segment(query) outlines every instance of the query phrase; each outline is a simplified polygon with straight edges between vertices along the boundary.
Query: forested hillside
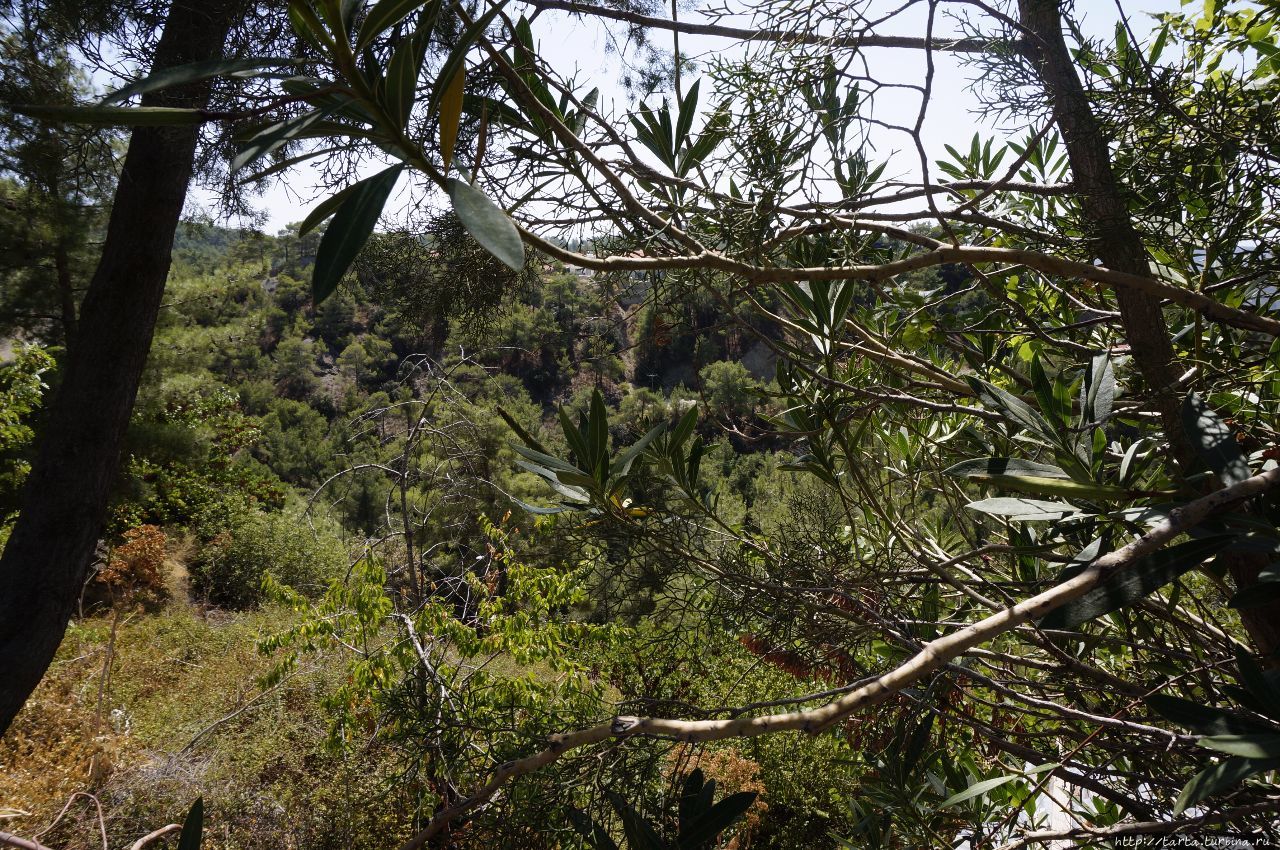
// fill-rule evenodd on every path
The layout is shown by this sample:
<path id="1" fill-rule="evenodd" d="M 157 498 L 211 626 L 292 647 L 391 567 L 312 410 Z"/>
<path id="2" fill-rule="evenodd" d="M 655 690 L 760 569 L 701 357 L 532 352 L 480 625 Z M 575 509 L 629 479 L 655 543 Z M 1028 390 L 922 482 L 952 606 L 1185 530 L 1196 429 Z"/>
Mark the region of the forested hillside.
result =
<path id="1" fill-rule="evenodd" d="M 0 845 L 28 850 L 401 847 L 671 850 L 1276 846 L 1280 832 L 1280 6 L 1246 0 L 1190 0 L 1146 15 L 1129 3 L 1049 0 L 671 3 L 648 0 L 292 0 L 287 4 L 221 0 L 0 1 Z M 275 236 L 254 204 L 307 181 L 318 196 Z M 611 63 L 593 80 L 579 53 L 594 38 Z M 183 217 L 207 200 L 218 217 Z"/>
<path id="2" fill-rule="evenodd" d="M 706 688 L 686 665 L 709 648 L 687 636 L 670 643 L 687 626 L 689 594 L 667 586 L 672 570 L 654 559 L 614 572 L 606 551 L 588 550 L 520 507 L 546 501 L 540 479 L 519 467 L 503 412 L 564 451 L 557 413 L 584 414 L 598 393 L 619 446 L 697 410 L 708 438 L 729 427 L 704 460 L 707 491 L 734 520 L 773 529 L 796 521 L 809 495 L 779 468 L 789 459 L 765 422 L 776 409 L 768 348 L 705 305 L 664 290 L 661 277 L 596 275 L 535 258 L 520 276 L 495 266 L 445 214 L 453 254 L 394 233 L 376 239 L 338 293 L 316 307 L 307 287 L 318 239 L 184 224 L 98 561 L 55 669 L 4 741 L 0 798 L 25 820 L 50 822 L 72 792 L 99 785 L 112 801 L 111 829 L 124 837 L 168 818 L 203 792 L 212 823 L 238 837 L 227 846 L 348 846 L 403 821 L 421 804 L 400 760 L 422 756 L 390 744 L 358 757 L 334 751 L 328 723 L 349 722 L 342 675 L 350 659 L 329 649 L 279 674 L 283 654 L 254 650 L 311 621 L 306 602 L 349 580 L 363 557 L 396 594 L 417 597 L 428 585 L 459 623 L 475 629 L 492 617 L 486 598 L 523 558 L 540 565 L 518 582 L 554 582 L 555 607 L 579 625 L 562 636 L 546 622 L 512 623 L 484 711 L 511 711 L 509 687 L 534 710 L 568 681 L 589 685 L 577 711 L 618 699 L 688 701 Z M 56 349 L 39 343 L 53 331 L 38 323 L 10 342 L 15 353 L 2 372 L 12 412 L 5 468 L 25 467 L 43 394 L 57 390 Z M 828 793 L 817 775 L 799 784 L 779 763 L 771 780 L 750 751 L 689 756 L 730 791 L 761 790 L 772 781 L 770 831 L 789 831 L 787 808 Z M 738 668 L 752 692 L 834 675 L 838 667 L 799 662 L 746 634 L 713 649 L 718 670 Z M 78 846 L 96 811 L 78 806 L 46 839 L 57 846 Z M 389 793 L 403 798 L 363 822 L 349 823 L 350 813 Z M 768 807 L 763 796 L 750 812 L 757 832 Z M 468 274 L 481 285 L 459 293 L 455 280 Z M 511 655 L 538 661 L 526 678 Z M 17 486 L 11 472 L 5 504 L 14 504 Z"/>

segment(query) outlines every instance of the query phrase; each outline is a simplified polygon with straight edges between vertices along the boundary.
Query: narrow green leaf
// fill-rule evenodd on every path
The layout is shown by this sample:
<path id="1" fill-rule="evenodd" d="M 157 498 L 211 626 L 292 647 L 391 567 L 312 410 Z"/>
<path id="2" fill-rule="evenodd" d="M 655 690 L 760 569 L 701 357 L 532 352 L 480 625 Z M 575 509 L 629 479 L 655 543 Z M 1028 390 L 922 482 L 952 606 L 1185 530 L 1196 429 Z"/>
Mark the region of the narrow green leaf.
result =
<path id="1" fill-rule="evenodd" d="M 299 230 L 299 236 L 305 235 L 316 227 L 335 212 L 349 197 L 361 189 L 368 182 L 383 177 L 390 171 L 398 171 L 404 167 L 401 165 L 395 165 L 384 171 L 349 186 L 323 201 L 312 210 L 300 225 Z"/>
<path id="2" fill-rule="evenodd" d="M 512 447 L 517 453 L 536 464 L 551 470 L 574 472 L 579 472 L 578 468 L 553 456 L 536 451 L 523 446 L 513 444 Z"/>
<path id="3" fill-rule="evenodd" d="M 1116 382 L 1110 360 L 1107 354 L 1099 354 L 1094 356 L 1089 368 L 1085 373 L 1085 380 L 1081 389 L 1081 425 L 1101 425 L 1110 418 L 1116 394 Z"/>
<path id="4" fill-rule="evenodd" d="M 563 435 L 574 458 L 584 469 L 589 469 L 591 462 L 591 452 L 590 447 L 584 435 L 584 430 L 575 425 L 565 409 L 561 406 L 557 411 Z"/>
<path id="5" fill-rule="evenodd" d="M 700 80 L 694 82 L 684 97 L 679 103 L 679 114 L 675 132 L 673 149 L 677 151 L 686 146 L 688 141 L 688 135 L 692 127 L 693 121 L 696 115 L 699 95 Z"/>
<path id="6" fill-rule="evenodd" d="M 238 181 L 242 186 L 258 182 L 314 158 L 325 156 L 346 149 L 340 146 L 331 146 L 313 150 L 283 159 L 267 167 L 252 173 Z"/>
<path id="7" fill-rule="evenodd" d="M 419 7 L 431 5 L 425 0 L 380 0 L 370 11 L 362 23 L 354 47 L 356 53 L 363 51 L 381 34 L 401 21 Z"/>
<path id="8" fill-rule="evenodd" d="M 206 120 L 203 112 L 198 109 L 159 107 L 56 106 L 19 104 L 12 107 L 13 111 L 41 120 L 100 126 L 132 127 L 141 126 L 172 126 L 198 124 Z"/>
<path id="9" fill-rule="evenodd" d="M 974 783 L 964 790 L 944 800 L 937 808 L 944 809 L 977 797 L 984 795 L 990 791 L 1007 783 L 1022 778 L 1020 773 L 1007 775 Z"/>
<path id="10" fill-rule="evenodd" d="M 1037 354 L 1031 361 L 1030 368 L 1033 390 L 1042 413 L 1054 427 L 1056 432 L 1065 429 L 1065 423 L 1060 415 L 1058 402 L 1055 394 L 1053 385 L 1044 369 L 1041 358 Z"/>
<path id="11" fill-rule="evenodd" d="M 365 0 L 336 0 L 339 12 L 339 18 L 343 33 L 350 33 L 354 20 L 359 9 L 364 6 Z M 322 0 L 323 3 L 333 2 L 333 0 Z"/>
<path id="12" fill-rule="evenodd" d="M 1012 520 L 1029 521 L 1040 521 L 1057 520 L 1079 512 L 1077 507 L 1068 503 L 1013 497 L 998 497 L 968 503 L 967 508 L 998 516 L 1005 516 Z"/>
<path id="13" fill-rule="evenodd" d="M 1056 443 L 1057 434 L 1046 419 L 1024 402 L 1006 391 L 994 385 L 976 378 L 969 378 L 968 381 L 984 405 L 1051 442 Z"/>
<path id="14" fill-rule="evenodd" d="M 1070 629 L 1090 620 L 1132 604 L 1198 566 L 1228 545 L 1233 538 L 1229 535 L 1217 535 L 1187 541 L 1154 553 L 1130 565 L 1080 597 L 1047 614 L 1038 624 L 1045 629 Z"/>
<path id="15" fill-rule="evenodd" d="M 1231 757 L 1223 760 L 1206 768 L 1199 773 L 1184 787 L 1175 804 L 1173 814 L 1176 816 L 1197 803 L 1231 788 L 1250 776 L 1260 772 L 1280 767 L 1280 759 L 1261 760 L 1237 757 Z"/>
<path id="16" fill-rule="evenodd" d="M 1248 479 L 1251 475 L 1246 459 L 1229 426 L 1195 393 L 1190 393 L 1184 401 L 1182 408 L 1182 421 L 1187 434 L 1205 465 L 1218 476 L 1224 486 L 1230 486 Z"/>
<path id="17" fill-rule="evenodd" d="M 505 101 L 472 93 L 465 93 L 464 98 L 464 110 L 474 114 L 479 114 L 486 110 L 491 124 L 526 131 L 530 130 L 528 122 L 522 114 Z"/>
<path id="18" fill-rule="evenodd" d="M 1247 734 L 1270 731 L 1260 724 L 1227 712 L 1219 708 L 1164 694 L 1154 694 L 1145 698 L 1146 704 L 1164 718 L 1198 734 L 1207 736 L 1218 735 Z"/>
<path id="19" fill-rule="evenodd" d="M 565 470 L 555 470 L 526 461 L 516 460 L 515 465 L 544 479 L 553 490 L 573 502 L 585 503 L 591 501 L 588 492 L 581 487 L 567 482 L 576 481 L 584 481 L 590 484 L 593 480 L 575 469 Z M 561 477 L 567 480 L 562 482 Z"/>
<path id="20" fill-rule="evenodd" d="M 393 118 L 401 128 L 406 128 L 417 93 L 417 87 L 430 37 L 431 25 L 427 19 L 434 19 L 439 12 L 440 0 L 431 0 L 428 6 L 429 11 L 425 13 L 417 31 L 412 36 L 402 40 L 388 64 L 384 87 L 387 106 Z"/>
<path id="21" fill-rule="evenodd" d="M 1002 457 L 981 457 L 962 461 L 946 469 L 943 474 L 955 477 L 977 479 L 982 479 L 994 476 L 1032 476 L 1042 478 L 1069 479 L 1068 474 L 1059 467 L 1022 459 Z"/>
<path id="22" fill-rule="evenodd" d="M 498 407 L 496 411 L 503 420 L 529 448 L 549 456 L 546 448 L 526 431 L 515 419 L 502 408 Z"/>
<path id="23" fill-rule="evenodd" d="M 356 188 L 339 206 L 318 247 L 312 279 L 312 294 L 314 303 L 318 305 L 332 293 L 373 231 L 387 199 L 399 176 L 402 166 L 397 165 L 359 183 Z"/>
<path id="24" fill-rule="evenodd" d="M 256 132 L 239 151 L 233 159 L 231 165 L 232 172 L 236 172 L 279 147 L 334 111 L 332 107 L 315 110 L 274 123 Z"/>
<path id="25" fill-rule="evenodd" d="M 184 820 L 179 839 L 177 850 L 200 850 L 202 839 L 204 816 L 203 802 L 202 797 L 198 797 L 189 810 Z"/>
<path id="26" fill-rule="evenodd" d="M 598 483 L 596 479 L 592 476 L 576 470 L 572 471 L 560 471 L 556 473 L 557 480 L 564 485 L 570 487 L 590 489 L 595 489 Z"/>
<path id="27" fill-rule="evenodd" d="M 1254 759 L 1280 759 L 1280 732 L 1222 735 L 1203 737 L 1197 740 L 1201 746 L 1231 755 Z"/>
<path id="28" fill-rule="evenodd" d="M 757 796 L 756 792 L 738 792 L 727 796 L 713 805 L 690 823 L 682 823 L 678 843 L 680 850 L 701 850 L 741 818 L 754 803 Z"/>
<path id="29" fill-rule="evenodd" d="M 439 109 L 439 122 L 440 144 L 444 173 L 449 171 L 460 127 L 465 87 L 465 67 L 459 66 L 441 97 Z"/>
<path id="30" fill-rule="evenodd" d="M 692 435 L 698 416 L 698 411 L 696 405 L 689 408 L 679 421 L 671 433 L 670 444 L 673 448 L 678 448 Z"/>
<path id="31" fill-rule="evenodd" d="M 518 230 L 504 212 L 479 190 L 462 180 L 450 177 L 447 182 L 447 189 L 455 212 L 472 237 L 495 257 L 513 270 L 520 271 L 524 264 L 524 248 Z"/>
<path id="32" fill-rule="evenodd" d="M 133 96 L 226 75 L 269 67 L 298 64 L 301 60 L 285 58 L 259 58 L 202 61 L 158 70 L 140 80 L 107 94 L 101 101 L 103 106 L 121 103 Z"/>
<path id="33" fill-rule="evenodd" d="M 333 44 L 323 23 L 317 15 L 308 0 L 290 0 L 288 8 L 289 17 L 296 34 L 322 53 Z"/>
<path id="34" fill-rule="evenodd" d="M 591 453 L 591 470 L 603 472 L 608 456 L 608 415 L 603 396 L 597 388 L 593 393 L 590 402 L 588 422 L 588 446 Z"/>

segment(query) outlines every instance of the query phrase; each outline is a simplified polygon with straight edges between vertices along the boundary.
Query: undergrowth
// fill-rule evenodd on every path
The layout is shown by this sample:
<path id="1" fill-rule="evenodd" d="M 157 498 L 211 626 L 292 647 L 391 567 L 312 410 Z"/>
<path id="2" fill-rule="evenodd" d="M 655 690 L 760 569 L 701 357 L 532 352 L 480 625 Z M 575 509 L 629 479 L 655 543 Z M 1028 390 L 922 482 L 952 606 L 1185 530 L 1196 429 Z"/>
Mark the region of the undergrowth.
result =
<path id="1" fill-rule="evenodd" d="M 243 848 L 341 848 L 382 844 L 408 828 L 391 779 L 380 768 L 377 746 L 345 753 L 327 751 L 322 697 L 339 684 L 341 663 L 323 656 L 266 694 L 257 680 L 273 663 L 254 649 L 259 634 L 281 628 L 291 614 L 275 609 L 230 614 L 175 605 L 156 613 L 121 616 L 105 689 L 102 676 L 113 623 L 110 615 L 73 622 L 47 676 L 0 745 L 0 828 L 28 838 L 47 829 L 70 799 L 68 812 L 38 840 L 60 850 L 87 850 L 102 847 L 98 810 L 89 794 L 100 800 L 109 846 L 126 847 L 156 827 L 179 820 L 196 796 L 204 796 L 207 809 L 205 850 Z"/>

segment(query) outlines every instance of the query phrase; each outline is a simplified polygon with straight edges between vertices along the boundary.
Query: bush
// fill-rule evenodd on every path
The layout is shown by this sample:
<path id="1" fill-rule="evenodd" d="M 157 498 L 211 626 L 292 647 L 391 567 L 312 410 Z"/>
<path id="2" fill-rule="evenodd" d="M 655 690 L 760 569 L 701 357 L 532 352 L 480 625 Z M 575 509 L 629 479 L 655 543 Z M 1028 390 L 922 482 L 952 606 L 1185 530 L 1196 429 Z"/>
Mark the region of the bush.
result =
<path id="1" fill-rule="evenodd" d="M 142 525 L 125 531 L 121 544 L 116 546 L 106 564 L 93 578 L 93 589 L 108 597 L 113 604 L 154 603 L 163 601 L 169 594 L 165 581 L 164 567 L 167 555 L 168 541 L 164 531 L 153 525 Z"/>
<path id="2" fill-rule="evenodd" d="M 262 579 L 268 571 L 282 584 L 308 596 L 318 596 L 332 578 L 339 576 L 347 566 L 346 551 L 341 539 L 329 524 L 315 521 L 295 509 L 281 513 L 251 513 L 236 521 L 231 528 L 214 538 L 200 555 L 192 570 L 195 592 L 219 607 L 240 609 L 254 607 L 262 601 Z"/>
<path id="3" fill-rule="evenodd" d="M 756 403 L 755 392 L 759 385 L 741 363 L 732 361 L 719 361 L 703 367 L 699 374 L 702 386 L 702 394 L 709 414 L 715 417 L 741 420 L 751 413 Z"/>

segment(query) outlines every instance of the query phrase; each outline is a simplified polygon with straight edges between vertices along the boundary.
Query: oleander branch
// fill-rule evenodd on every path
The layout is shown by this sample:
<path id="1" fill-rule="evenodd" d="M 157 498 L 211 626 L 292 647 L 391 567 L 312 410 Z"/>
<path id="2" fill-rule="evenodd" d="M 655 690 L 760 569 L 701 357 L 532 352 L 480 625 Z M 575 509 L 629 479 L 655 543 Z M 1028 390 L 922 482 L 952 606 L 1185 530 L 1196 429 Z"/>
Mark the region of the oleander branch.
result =
<path id="1" fill-rule="evenodd" d="M 598 271 L 655 271 L 704 268 L 738 275 L 753 283 L 789 281 L 858 280 L 878 282 L 912 271 L 947 264 L 997 263 L 1022 266 L 1042 273 L 1078 278 L 1111 288 L 1137 291 L 1198 312 L 1207 318 L 1240 329 L 1280 337 L 1280 321 L 1221 303 L 1200 293 L 1151 277 L 1133 274 L 1025 249 L 973 246 L 953 246 L 942 244 L 931 250 L 886 263 L 809 267 L 776 267 L 755 265 L 709 250 L 693 255 L 653 256 L 594 256 L 572 251 L 521 227 L 521 237 L 540 251 L 561 261 Z"/>
<path id="2" fill-rule="evenodd" d="M 718 37 L 751 42 L 769 42 L 792 45 L 815 45 L 858 49 L 885 48 L 928 50 L 956 53 L 986 53 L 996 51 L 1014 51 L 1020 49 L 1018 43 L 999 39 L 977 38 L 935 38 L 929 39 L 907 36 L 889 36 L 872 34 L 823 36 L 819 34 L 766 28 L 758 29 L 672 20 L 571 0 L 526 0 L 537 11 L 561 11 L 614 20 L 636 26 L 685 34 Z"/>
<path id="3" fill-rule="evenodd" d="M 1171 511 L 1169 517 L 1123 547 L 1094 560 L 1090 566 L 1072 578 L 982 620 L 925 644 L 918 653 L 900 666 L 816 708 L 781 713 L 710 720 L 688 720 L 624 715 L 586 729 L 550 736 L 547 748 L 524 758 L 502 764 L 483 786 L 459 801 L 440 810 L 422 830 L 402 845 L 401 850 L 415 850 L 443 831 L 457 818 L 484 805 L 511 780 L 537 771 L 571 751 L 613 739 L 646 736 L 692 742 L 752 737 L 783 731 L 800 731 L 816 735 L 863 709 L 878 704 L 943 667 L 967 651 L 1046 614 L 1078 598 L 1135 561 L 1154 553 L 1216 512 L 1263 493 L 1280 482 L 1280 466 L 1212 493 Z"/>

